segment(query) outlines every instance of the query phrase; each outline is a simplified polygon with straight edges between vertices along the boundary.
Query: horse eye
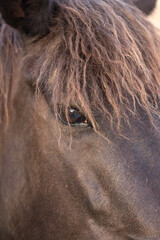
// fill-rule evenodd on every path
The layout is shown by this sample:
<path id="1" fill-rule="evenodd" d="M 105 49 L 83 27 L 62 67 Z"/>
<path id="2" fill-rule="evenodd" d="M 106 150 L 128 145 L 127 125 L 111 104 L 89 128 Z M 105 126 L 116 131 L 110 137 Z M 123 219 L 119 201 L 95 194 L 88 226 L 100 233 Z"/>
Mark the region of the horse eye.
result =
<path id="1" fill-rule="evenodd" d="M 78 109 L 74 108 L 70 108 L 68 111 L 67 115 L 66 117 L 66 113 L 61 111 L 60 115 L 59 113 L 59 118 L 63 123 L 67 125 L 70 124 L 72 126 L 76 125 L 83 126 L 91 126 L 91 123 L 89 121 Z"/>

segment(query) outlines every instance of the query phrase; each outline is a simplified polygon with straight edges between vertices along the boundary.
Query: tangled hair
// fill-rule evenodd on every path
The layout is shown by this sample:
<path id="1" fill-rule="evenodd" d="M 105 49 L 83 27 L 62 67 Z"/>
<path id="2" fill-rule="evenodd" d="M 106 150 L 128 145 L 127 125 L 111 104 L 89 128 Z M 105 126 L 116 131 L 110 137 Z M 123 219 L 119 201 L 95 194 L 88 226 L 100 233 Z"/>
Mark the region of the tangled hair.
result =
<path id="1" fill-rule="evenodd" d="M 47 99 L 56 113 L 61 105 L 67 109 L 71 106 L 79 107 L 86 115 L 96 131 L 97 124 L 94 112 L 98 110 L 102 112 L 107 118 L 111 124 L 116 123 L 116 129 L 119 130 L 121 125 L 122 119 L 128 121 L 128 114 L 136 115 L 138 106 L 144 110 L 151 119 L 152 112 L 159 116 L 160 74 L 160 38 L 152 25 L 146 21 L 143 15 L 139 10 L 123 1 L 117 0 L 58 0 L 52 2 L 52 6 L 49 15 L 48 33 L 44 36 L 39 35 L 33 38 L 28 39 L 26 45 L 26 53 L 23 60 L 23 70 L 32 83 L 39 87 L 44 93 Z"/>
<path id="2" fill-rule="evenodd" d="M 12 98 L 12 94 L 15 88 L 15 84 L 17 72 L 17 63 L 19 63 L 20 54 L 22 50 L 22 43 L 20 35 L 16 31 L 11 28 L 0 18 L 0 125 L 5 121 L 7 124 L 9 119 L 8 112 L 8 105 Z"/>

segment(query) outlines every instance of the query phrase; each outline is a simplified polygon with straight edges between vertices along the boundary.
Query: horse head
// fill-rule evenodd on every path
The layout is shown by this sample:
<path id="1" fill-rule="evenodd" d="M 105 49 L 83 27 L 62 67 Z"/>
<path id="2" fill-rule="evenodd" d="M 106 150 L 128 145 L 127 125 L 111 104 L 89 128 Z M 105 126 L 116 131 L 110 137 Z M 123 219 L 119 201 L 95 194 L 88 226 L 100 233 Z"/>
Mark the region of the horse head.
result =
<path id="1" fill-rule="evenodd" d="M 160 236 L 160 190 L 159 186 L 160 174 L 159 96 L 160 90 L 160 41 L 157 31 L 146 19 L 144 15 L 130 2 L 115 0 L 5 0 L 0 0 L 0 10 L 2 14 L 0 36 L 0 116 L 1 120 L 0 125 L 0 233 L 0 240 L 26 240 L 31 239 L 42 240 L 87 240 L 91 239 L 100 240 L 136 240 L 153 239 L 158 240 Z"/>

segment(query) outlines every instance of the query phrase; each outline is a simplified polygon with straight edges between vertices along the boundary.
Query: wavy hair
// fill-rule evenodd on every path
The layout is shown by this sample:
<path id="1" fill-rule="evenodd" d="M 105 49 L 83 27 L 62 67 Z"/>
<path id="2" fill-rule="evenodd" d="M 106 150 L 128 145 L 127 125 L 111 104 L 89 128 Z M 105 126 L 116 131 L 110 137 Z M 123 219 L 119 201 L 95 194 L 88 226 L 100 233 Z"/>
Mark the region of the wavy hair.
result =
<path id="1" fill-rule="evenodd" d="M 54 111 L 57 112 L 60 105 L 67 109 L 71 106 L 78 106 L 86 115 L 96 131 L 98 125 L 95 115 L 95 111 L 101 111 L 107 118 L 111 125 L 116 124 L 116 129 L 119 130 L 122 121 L 129 121 L 128 115 L 136 116 L 139 106 L 152 120 L 152 112 L 160 117 L 159 107 L 160 85 L 160 41 L 159 34 L 152 25 L 148 22 L 140 11 L 133 6 L 122 1 L 116 0 L 61 0 L 57 1 L 53 1 L 56 6 L 56 15 L 54 7 L 54 15 L 52 9 L 48 12 L 50 21 L 47 27 L 50 30 L 44 35 L 26 39 L 26 53 L 23 58 L 23 64 L 22 68 L 32 83 L 39 87 L 45 94 Z M 0 65 L 3 74 L 5 74 L 4 65 L 7 60 L 6 56 L 12 55 L 16 47 L 13 43 L 9 55 L 5 51 L 4 56 L 1 56 Z M 4 33 L 1 30 L 1 37 Z"/>

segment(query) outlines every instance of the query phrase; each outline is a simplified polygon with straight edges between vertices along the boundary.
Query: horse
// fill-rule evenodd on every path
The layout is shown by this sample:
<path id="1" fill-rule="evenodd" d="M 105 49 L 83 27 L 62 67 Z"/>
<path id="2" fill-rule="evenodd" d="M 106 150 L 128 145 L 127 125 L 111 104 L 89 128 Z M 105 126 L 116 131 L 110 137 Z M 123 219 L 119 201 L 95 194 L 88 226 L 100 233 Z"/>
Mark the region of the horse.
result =
<path id="1" fill-rule="evenodd" d="M 2 17 L 0 21 L 0 195 L 0 240 L 7 240 L 156 240 L 160 239 L 160 114 L 159 108 L 160 86 L 160 37 L 158 31 L 146 19 L 145 15 L 129 1 L 113 0 L 14 0 L 0 0 L 0 10 Z"/>

